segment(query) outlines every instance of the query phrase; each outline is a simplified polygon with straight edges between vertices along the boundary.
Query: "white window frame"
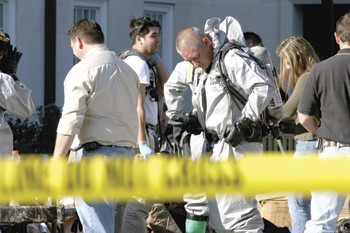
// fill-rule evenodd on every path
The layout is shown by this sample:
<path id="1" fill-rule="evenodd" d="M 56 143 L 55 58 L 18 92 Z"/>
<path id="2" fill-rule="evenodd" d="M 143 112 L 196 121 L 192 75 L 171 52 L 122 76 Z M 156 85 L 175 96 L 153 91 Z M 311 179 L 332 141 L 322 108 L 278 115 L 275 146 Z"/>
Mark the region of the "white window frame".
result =
<path id="1" fill-rule="evenodd" d="M 7 11 L 5 9 L 5 2 L 1 0 L 0 1 L 0 5 L 2 5 L 2 12 L 0 12 L 0 13 L 2 17 L 1 22 L 2 20 L 2 24 L 0 26 L 0 31 L 5 31 L 4 27 L 5 23 L 5 16 L 6 18 L 5 14 Z"/>
<path id="2" fill-rule="evenodd" d="M 16 22 L 15 5 L 17 1 L 5 0 L 0 0 L 1 3 L 3 3 L 3 21 L 2 30 L 10 35 L 11 41 L 12 44 L 15 45 L 16 39 Z"/>
<path id="3" fill-rule="evenodd" d="M 162 20 L 162 27 L 161 31 L 162 39 L 161 43 L 162 49 L 162 54 L 160 54 L 164 63 L 169 71 L 171 71 L 173 66 L 172 63 L 173 61 L 172 56 L 174 44 L 173 33 L 172 29 L 173 21 L 173 5 L 169 4 L 159 4 L 155 3 L 145 2 L 144 7 L 144 11 L 157 12 L 158 12 L 163 15 Z"/>

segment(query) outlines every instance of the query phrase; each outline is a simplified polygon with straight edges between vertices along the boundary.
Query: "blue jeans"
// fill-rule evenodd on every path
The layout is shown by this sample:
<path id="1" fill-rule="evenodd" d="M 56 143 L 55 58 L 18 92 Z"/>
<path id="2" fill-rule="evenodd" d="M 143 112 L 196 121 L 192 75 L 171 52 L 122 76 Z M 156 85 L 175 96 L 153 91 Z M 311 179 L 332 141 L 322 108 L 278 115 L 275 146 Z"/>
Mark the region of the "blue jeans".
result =
<path id="1" fill-rule="evenodd" d="M 75 207 L 78 214 L 80 220 L 83 226 L 83 233 L 114 233 L 115 229 L 114 207 L 114 203 L 107 200 L 102 200 L 99 202 L 87 203 L 80 197 L 75 197 Z M 93 156 L 98 154 L 107 156 L 128 155 L 132 156 L 136 154 L 135 153 L 133 148 L 120 147 L 106 147 L 102 146 L 95 150 L 91 151 L 87 151 L 83 150 L 83 156 Z"/>
<path id="2" fill-rule="evenodd" d="M 309 198 L 304 198 L 303 195 L 292 193 L 288 195 L 288 204 L 292 225 L 291 229 L 291 233 L 304 233 L 305 227 L 306 222 L 311 219 L 311 213 L 310 206 L 311 202 Z M 296 158 L 300 156 L 307 156 L 309 152 L 312 153 L 316 153 L 316 146 L 317 140 L 308 140 L 310 141 L 296 140 L 296 147 L 294 157 Z"/>
<path id="3" fill-rule="evenodd" d="M 346 197 L 330 191 L 331 192 L 311 192 L 311 214 L 312 218 L 306 224 L 306 228 L 305 233 L 333 233 L 340 213 L 343 207 Z M 340 148 L 334 147 L 326 147 L 319 155 L 320 159 L 325 158 L 330 158 L 338 156 L 336 155 L 344 154 L 344 157 L 350 157 L 350 147 L 344 147 Z"/>

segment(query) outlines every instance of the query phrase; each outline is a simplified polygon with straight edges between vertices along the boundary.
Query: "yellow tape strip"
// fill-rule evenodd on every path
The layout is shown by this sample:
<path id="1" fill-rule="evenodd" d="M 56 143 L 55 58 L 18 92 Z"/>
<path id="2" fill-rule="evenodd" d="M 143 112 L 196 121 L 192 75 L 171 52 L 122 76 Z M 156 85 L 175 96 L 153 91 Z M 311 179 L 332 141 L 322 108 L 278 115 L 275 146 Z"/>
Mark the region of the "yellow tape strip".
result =
<path id="1" fill-rule="evenodd" d="M 23 202 L 33 202 L 35 197 L 44 201 L 47 197 L 68 196 L 82 196 L 87 200 L 100 200 L 103 196 L 111 199 L 124 201 L 129 199 L 133 196 L 141 196 L 151 200 L 182 200 L 183 194 L 188 193 L 206 193 L 208 197 L 213 197 L 217 192 L 240 193 L 252 195 L 270 192 L 296 192 L 307 193 L 311 190 L 333 190 L 344 193 L 349 191 L 350 183 L 349 174 L 350 160 L 345 158 L 321 160 L 315 156 L 299 159 L 292 159 L 291 155 L 283 156 L 272 154 L 263 156 L 249 155 L 238 161 L 233 160 L 218 162 L 211 162 L 208 158 L 195 162 L 185 159 L 164 156 L 160 157 L 156 156 L 146 160 L 137 160 L 123 157 L 111 158 L 107 161 L 101 156 L 85 159 L 80 163 L 68 164 L 66 160 L 50 161 L 52 160 L 43 161 L 40 156 L 22 156 L 22 160 L 18 163 L 7 158 L 0 160 L 1 179 L 0 184 L 0 203 L 13 199 Z"/>

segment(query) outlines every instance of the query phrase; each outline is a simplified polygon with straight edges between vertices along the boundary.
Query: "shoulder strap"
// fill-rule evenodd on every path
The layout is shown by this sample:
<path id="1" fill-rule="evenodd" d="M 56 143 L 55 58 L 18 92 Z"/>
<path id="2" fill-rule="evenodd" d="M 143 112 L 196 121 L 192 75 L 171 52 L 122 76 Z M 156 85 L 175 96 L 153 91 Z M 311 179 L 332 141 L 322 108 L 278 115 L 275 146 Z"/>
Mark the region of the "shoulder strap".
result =
<path id="1" fill-rule="evenodd" d="M 161 96 L 164 93 L 160 81 L 156 67 L 156 60 L 152 59 L 154 58 L 152 57 L 148 59 L 143 53 L 138 50 L 133 48 L 130 48 L 123 51 L 119 54 L 120 59 L 125 59 L 130 56 L 137 56 L 146 62 L 150 70 L 152 70 L 155 76 L 155 81 L 154 85 L 155 89 L 153 89 L 153 86 L 150 86 L 146 87 L 146 92 L 151 93 L 153 93 L 156 97 L 156 101 L 158 105 L 158 126 L 160 126 L 162 121 L 161 117 L 163 113 L 163 105 L 164 103 L 162 98 L 161 100 Z M 159 148 L 156 144 L 155 147 L 158 151 L 160 149 Z M 157 130 L 157 136 L 159 136 L 158 133 L 160 133 L 160 130 Z"/>
<path id="2" fill-rule="evenodd" d="M 229 42 L 223 45 L 218 52 L 217 56 L 218 62 L 218 68 L 223 81 L 225 87 L 225 91 L 230 95 L 237 107 L 239 107 L 236 101 L 236 100 L 240 102 L 242 105 L 246 105 L 247 100 L 234 86 L 230 79 L 229 79 L 227 71 L 224 62 L 224 58 L 228 51 L 234 48 L 235 48 L 239 49 L 249 57 L 255 61 L 262 69 L 266 69 L 266 67 L 262 62 L 261 60 L 243 50 L 241 45 Z M 260 117 L 264 121 L 266 121 L 266 111 L 263 111 Z"/>
<path id="3" fill-rule="evenodd" d="M 245 47 L 240 44 L 233 42 L 228 42 L 224 44 L 223 44 L 221 48 L 219 49 L 218 54 L 221 53 L 222 53 L 222 59 L 226 55 L 228 51 L 234 48 L 238 49 L 243 53 L 238 55 L 246 55 L 245 57 L 249 58 L 255 61 L 262 69 L 266 69 L 266 65 L 258 58 L 251 53 L 243 49 Z"/>
<path id="4" fill-rule="evenodd" d="M 246 105 L 247 99 L 243 96 L 239 92 L 234 86 L 228 76 L 228 75 L 224 62 L 224 58 L 228 51 L 234 48 L 240 49 L 242 52 L 242 46 L 236 43 L 229 42 L 231 43 L 225 43 L 219 50 L 217 54 L 218 64 L 219 71 L 223 81 L 225 87 L 225 91 L 232 97 L 235 99 L 233 100 L 238 100 L 242 105 Z"/>
<path id="5" fill-rule="evenodd" d="M 155 60 L 151 58 L 148 59 L 143 53 L 136 49 L 132 48 L 122 51 L 119 55 L 119 56 L 121 59 L 125 59 L 129 56 L 137 56 L 146 62 L 150 68 L 155 66 Z"/>

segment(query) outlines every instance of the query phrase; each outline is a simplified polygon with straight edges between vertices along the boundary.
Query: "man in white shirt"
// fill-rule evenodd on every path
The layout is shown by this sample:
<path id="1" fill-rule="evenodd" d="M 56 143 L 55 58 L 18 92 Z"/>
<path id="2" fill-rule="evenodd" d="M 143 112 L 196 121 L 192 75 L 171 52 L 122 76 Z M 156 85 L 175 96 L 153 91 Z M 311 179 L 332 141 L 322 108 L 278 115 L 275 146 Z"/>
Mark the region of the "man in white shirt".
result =
<path id="1" fill-rule="evenodd" d="M 140 80 L 140 89 L 137 108 L 138 112 L 139 123 L 138 144 L 141 156 L 145 159 L 159 150 L 158 139 L 160 135 L 162 121 L 165 116 L 163 109 L 164 100 L 163 85 L 167 80 L 169 75 L 164 74 L 165 69 L 159 57 L 155 58 L 159 49 L 161 40 L 160 35 L 161 26 L 158 21 L 145 17 L 131 19 L 129 27 L 129 35 L 132 41 L 132 48 L 121 54 L 121 56 L 134 70 L 137 73 Z M 146 219 L 150 212 L 154 213 L 155 218 L 157 213 L 162 213 L 162 219 L 166 219 L 168 232 L 180 233 L 180 230 L 163 203 L 146 202 L 143 198 L 136 198 L 138 199 L 127 203 L 124 214 L 122 229 L 122 233 L 142 233 L 147 231 L 145 218 Z"/>

